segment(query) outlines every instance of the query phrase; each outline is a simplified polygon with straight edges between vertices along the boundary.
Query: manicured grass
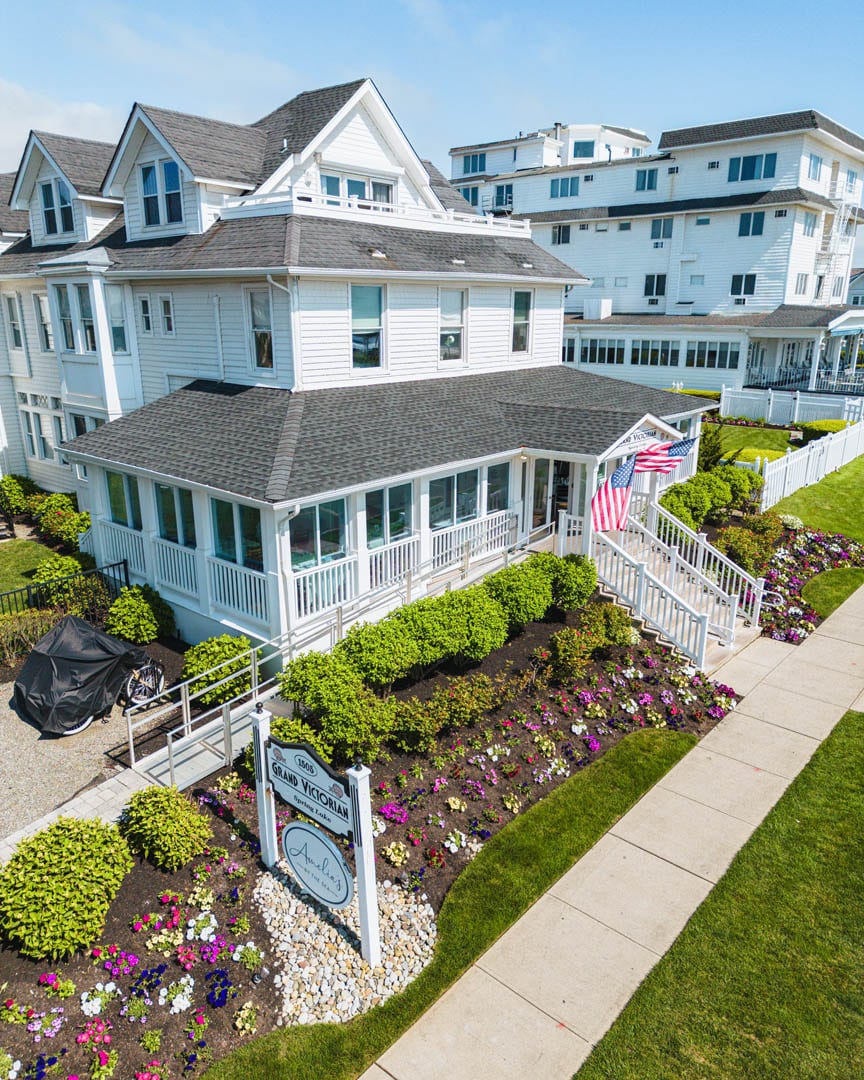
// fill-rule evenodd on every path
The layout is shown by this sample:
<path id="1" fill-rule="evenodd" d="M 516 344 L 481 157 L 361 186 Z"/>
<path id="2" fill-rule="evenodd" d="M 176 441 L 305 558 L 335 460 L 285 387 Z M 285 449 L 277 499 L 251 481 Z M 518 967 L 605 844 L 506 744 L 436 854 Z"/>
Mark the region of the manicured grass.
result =
<path id="1" fill-rule="evenodd" d="M 788 431 L 768 428 L 727 426 L 722 427 L 722 438 L 724 448 L 727 452 L 731 452 L 740 447 L 748 447 L 774 450 L 784 452 L 791 445 L 794 450 L 800 443 L 789 443 Z"/>
<path id="2" fill-rule="evenodd" d="M 695 736 L 663 730 L 642 730 L 626 737 L 586 770 L 577 774 L 494 836 L 455 882 L 437 919 L 439 938 L 433 962 L 401 995 L 347 1024 L 323 1024 L 278 1030 L 240 1049 L 206 1073 L 209 1080 L 248 1080 L 259 1077 L 282 1076 L 297 1080 L 354 1080 L 388 1047 L 532 904 L 582 856 L 629 808 L 697 742 Z"/>
<path id="3" fill-rule="evenodd" d="M 864 865 L 864 713 L 848 713 L 738 856 L 663 960 L 653 970 L 578 1074 L 578 1080 L 757 1080 L 847 1080 L 860 1075 L 864 1054 L 864 934 L 860 912 Z"/>
<path id="4" fill-rule="evenodd" d="M 795 515 L 801 518 L 807 526 L 833 533 L 839 532 L 864 542 L 864 500 L 860 497 L 864 483 L 864 455 L 811 486 L 801 489 L 772 507 L 778 513 Z"/>
<path id="5" fill-rule="evenodd" d="M 0 543 L 0 592 L 4 592 L 25 586 L 30 583 L 33 570 L 42 562 L 53 554 L 52 550 L 39 542 L 23 539 L 11 539 Z"/>
<path id="6" fill-rule="evenodd" d="M 826 618 L 864 583 L 864 569 L 858 568 L 827 570 L 809 581 L 802 589 L 802 597 L 821 617 Z"/>

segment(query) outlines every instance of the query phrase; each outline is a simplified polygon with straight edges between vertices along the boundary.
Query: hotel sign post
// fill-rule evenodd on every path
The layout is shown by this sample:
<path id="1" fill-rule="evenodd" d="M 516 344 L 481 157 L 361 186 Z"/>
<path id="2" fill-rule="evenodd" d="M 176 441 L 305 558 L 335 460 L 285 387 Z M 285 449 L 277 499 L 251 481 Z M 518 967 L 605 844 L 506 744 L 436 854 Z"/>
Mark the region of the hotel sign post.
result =
<path id="1" fill-rule="evenodd" d="M 336 772 L 306 743 L 286 743 L 270 735 L 270 714 L 258 704 L 253 715 L 253 742 L 262 861 L 271 869 L 278 859 L 274 792 L 305 816 L 336 835 L 351 838 L 354 844 L 361 937 L 361 955 L 373 968 L 381 963 L 381 955 L 369 778 L 372 771 L 358 763 L 343 776 Z M 284 857 L 301 886 L 327 907 L 336 908 L 347 906 L 353 894 L 353 877 L 338 848 L 319 828 L 302 823 L 290 823 L 283 831 Z"/>

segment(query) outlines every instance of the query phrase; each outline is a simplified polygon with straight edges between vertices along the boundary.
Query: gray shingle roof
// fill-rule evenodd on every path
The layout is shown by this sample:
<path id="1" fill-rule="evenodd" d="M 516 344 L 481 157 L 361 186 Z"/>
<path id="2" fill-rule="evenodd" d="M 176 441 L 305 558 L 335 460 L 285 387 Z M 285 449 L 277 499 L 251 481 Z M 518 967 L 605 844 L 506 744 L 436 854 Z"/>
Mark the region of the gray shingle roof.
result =
<path id="1" fill-rule="evenodd" d="M 555 365 L 543 368 L 301 392 L 198 381 L 64 445 L 68 448 L 119 466 L 134 467 L 271 503 L 311 497 L 323 493 L 514 450 L 520 446 L 575 453 L 600 454 L 647 413 L 670 416 L 697 409 L 714 407 L 715 403 L 642 386 Z"/>
<path id="2" fill-rule="evenodd" d="M 15 211 L 10 208 L 9 201 L 16 177 L 16 173 L 1 173 L 0 178 L 0 233 L 14 234 L 18 233 L 25 234 L 29 229 L 29 214 L 25 211 Z"/>
<path id="3" fill-rule="evenodd" d="M 141 111 L 148 117 L 196 177 L 226 180 L 254 187 L 260 182 L 265 148 L 265 137 L 261 132 L 244 125 L 225 122 L 140 104 Z"/>
<path id="4" fill-rule="evenodd" d="M 446 209 L 452 209 L 458 212 L 476 214 L 477 211 L 446 178 L 430 160 L 420 159 L 430 178 L 430 184 L 435 194 Z"/>
<path id="5" fill-rule="evenodd" d="M 707 143 L 726 141 L 764 135 L 779 134 L 807 130 L 821 130 L 832 135 L 858 150 L 864 151 L 864 137 L 843 127 L 815 110 L 803 110 L 794 112 L 672 130 L 663 132 L 658 145 L 661 150 Z"/>
<path id="6" fill-rule="evenodd" d="M 821 195 L 798 187 L 789 189 L 779 189 L 753 193 L 724 196 L 713 196 L 657 202 L 643 202 L 611 206 L 587 207 L 511 215 L 517 219 L 528 219 L 533 223 L 543 223 L 592 219 L 623 219 L 644 216 L 656 216 L 702 210 L 719 210 L 801 203 L 815 204 L 833 210 L 833 204 Z"/>
<path id="7" fill-rule="evenodd" d="M 36 131 L 34 133 L 80 195 L 101 196 L 102 182 L 115 149 L 113 144 L 44 132 Z"/>
<path id="8" fill-rule="evenodd" d="M 692 327 L 742 329 L 751 328 L 768 328 L 815 329 L 827 326 L 839 316 L 856 308 L 844 305 L 814 306 L 787 304 L 767 312 L 754 311 L 750 314 L 733 316 L 684 314 L 658 315 L 650 313 L 624 313 L 614 314 L 604 319 L 586 319 L 576 316 L 565 316 L 565 322 L 569 325 L 585 325 L 610 327 L 618 325 L 643 325 L 652 328 Z"/>

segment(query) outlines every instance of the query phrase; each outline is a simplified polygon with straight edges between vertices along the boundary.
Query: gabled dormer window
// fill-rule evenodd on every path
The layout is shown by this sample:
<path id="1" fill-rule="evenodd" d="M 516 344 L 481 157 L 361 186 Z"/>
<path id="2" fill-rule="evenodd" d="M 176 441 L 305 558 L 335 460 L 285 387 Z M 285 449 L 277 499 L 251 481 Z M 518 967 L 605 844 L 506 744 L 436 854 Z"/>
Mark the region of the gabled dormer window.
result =
<path id="1" fill-rule="evenodd" d="M 172 160 L 165 160 L 140 165 L 144 226 L 155 226 L 183 223 L 182 194 L 179 166 Z"/>
<path id="2" fill-rule="evenodd" d="M 52 181 L 45 182 L 40 185 L 44 228 L 46 235 L 55 235 L 74 231 L 74 219 L 71 200 L 71 194 L 67 184 L 62 179 L 58 178 Z"/>

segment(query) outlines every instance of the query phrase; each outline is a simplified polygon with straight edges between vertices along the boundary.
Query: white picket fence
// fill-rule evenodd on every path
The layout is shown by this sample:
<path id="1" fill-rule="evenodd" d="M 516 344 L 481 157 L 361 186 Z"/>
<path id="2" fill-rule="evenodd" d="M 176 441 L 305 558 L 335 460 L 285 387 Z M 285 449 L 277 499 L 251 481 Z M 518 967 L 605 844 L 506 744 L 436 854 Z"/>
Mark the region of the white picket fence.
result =
<path id="1" fill-rule="evenodd" d="M 764 511 L 799 489 L 816 483 L 832 472 L 849 463 L 864 453 L 864 423 L 856 423 L 843 431 L 831 434 L 812 442 L 796 451 L 789 450 L 784 457 L 775 461 L 765 462 L 758 459 L 754 465 L 737 462 L 739 467 L 750 468 L 762 473 L 764 480 L 760 508 Z"/>
<path id="2" fill-rule="evenodd" d="M 741 416 L 753 419 L 764 419 L 767 423 L 781 425 L 794 424 L 823 419 L 843 419 L 854 423 L 864 419 L 864 397 L 777 391 L 770 389 L 732 389 L 723 387 L 720 403 L 720 416 Z"/>

